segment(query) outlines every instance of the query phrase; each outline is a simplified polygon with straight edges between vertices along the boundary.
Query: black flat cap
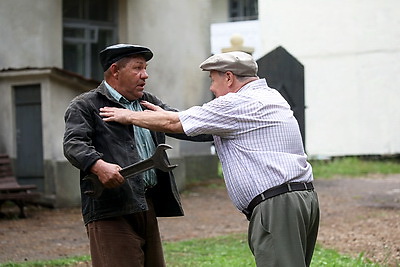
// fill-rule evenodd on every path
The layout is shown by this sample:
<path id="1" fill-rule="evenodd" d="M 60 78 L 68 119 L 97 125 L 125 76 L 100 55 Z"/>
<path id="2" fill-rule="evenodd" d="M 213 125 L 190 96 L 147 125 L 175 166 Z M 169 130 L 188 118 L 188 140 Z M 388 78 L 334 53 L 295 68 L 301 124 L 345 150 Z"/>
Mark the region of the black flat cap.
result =
<path id="1" fill-rule="evenodd" d="M 100 61 L 104 71 L 106 71 L 112 64 L 125 57 L 133 55 L 142 55 L 148 62 L 153 56 L 152 51 L 148 48 L 143 46 L 127 44 L 118 44 L 112 45 L 107 47 L 100 52 Z"/>

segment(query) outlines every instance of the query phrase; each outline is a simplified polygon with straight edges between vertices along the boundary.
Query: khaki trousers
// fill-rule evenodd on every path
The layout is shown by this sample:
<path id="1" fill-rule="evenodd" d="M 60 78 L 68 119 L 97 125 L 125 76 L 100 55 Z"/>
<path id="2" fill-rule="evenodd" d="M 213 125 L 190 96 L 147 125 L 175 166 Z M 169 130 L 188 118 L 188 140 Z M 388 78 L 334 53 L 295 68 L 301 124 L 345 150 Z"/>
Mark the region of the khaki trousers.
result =
<path id="1" fill-rule="evenodd" d="M 249 225 L 248 240 L 250 248 L 255 258 L 256 263 L 258 267 L 297 267 L 310 266 L 313 253 L 316 242 L 319 225 L 319 207 L 317 193 L 313 191 L 296 191 L 283 194 L 266 200 L 260 203 L 254 210 Z"/>
<path id="2" fill-rule="evenodd" d="M 150 267 L 164 267 L 165 263 L 160 235 L 157 221 L 151 201 L 148 200 L 149 208 L 147 212 L 136 213 L 124 216 L 105 219 L 96 221 L 89 223 L 86 227 L 90 243 L 90 250 L 93 267 L 126 267 L 131 266 L 139 267 L 143 266 Z"/>

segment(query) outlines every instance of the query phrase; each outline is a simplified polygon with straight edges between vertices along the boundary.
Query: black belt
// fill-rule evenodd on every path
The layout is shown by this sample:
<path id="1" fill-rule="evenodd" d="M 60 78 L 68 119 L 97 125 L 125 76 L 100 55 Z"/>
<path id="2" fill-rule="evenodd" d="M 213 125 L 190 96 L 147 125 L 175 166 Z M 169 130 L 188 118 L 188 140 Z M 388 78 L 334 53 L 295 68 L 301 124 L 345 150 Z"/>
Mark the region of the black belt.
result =
<path id="1" fill-rule="evenodd" d="M 289 183 L 274 187 L 267 190 L 255 197 L 249 204 L 247 208 L 242 211 L 246 216 L 249 221 L 250 219 L 254 208 L 263 201 L 270 198 L 289 192 L 295 191 L 312 190 L 314 189 L 312 182 L 308 182 L 310 183 Z"/>

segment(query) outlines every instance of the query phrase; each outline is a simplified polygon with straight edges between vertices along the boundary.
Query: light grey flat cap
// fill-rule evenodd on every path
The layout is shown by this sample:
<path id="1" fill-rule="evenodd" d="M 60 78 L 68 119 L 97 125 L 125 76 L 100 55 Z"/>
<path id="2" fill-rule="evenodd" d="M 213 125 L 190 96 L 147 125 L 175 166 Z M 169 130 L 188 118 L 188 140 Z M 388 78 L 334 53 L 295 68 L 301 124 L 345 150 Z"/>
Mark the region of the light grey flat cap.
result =
<path id="1" fill-rule="evenodd" d="M 252 56 L 244 52 L 236 51 L 234 52 L 228 52 L 224 53 L 216 54 L 210 57 L 200 64 L 200 68 L 204 71 L 209 71 L 213 70 L 223 72 L 231 71 L 234 75 L 243 76 L 253 77 L 257 76 L 258 66 Z"/>

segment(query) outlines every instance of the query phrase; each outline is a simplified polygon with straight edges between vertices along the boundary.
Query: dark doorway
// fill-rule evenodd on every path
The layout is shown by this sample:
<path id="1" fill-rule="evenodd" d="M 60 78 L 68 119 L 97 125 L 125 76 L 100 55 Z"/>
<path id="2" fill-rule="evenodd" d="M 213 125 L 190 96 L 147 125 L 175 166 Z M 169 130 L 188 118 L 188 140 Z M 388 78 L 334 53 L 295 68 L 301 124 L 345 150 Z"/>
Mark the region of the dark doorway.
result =
<path id="1" fill-rule="evenodd" d="M 290 105 L 299 124 L 304 146 L 305 148 L 305 112 L 304 89 L 304 66 L 295 58 L 282 47 L 280 46 L 263 57 L 258 60 L 257 61 L 259 67 L 258 74 L 259 78 L 266 78 L 269 86 L 278 90 Z"/>
<path id="2" fill-rule="evenodd" d="M 41 92 L 39 84 L 32 85 L 16 86 L 14 87 L 16 123 L 16 133 L 17 155 L 15 166 L 15 173 L 20 184 L 35 184 L 41 192 L 43 190 L 44 178 L 43 155 L 42 125 L 41 102 Z"/>

